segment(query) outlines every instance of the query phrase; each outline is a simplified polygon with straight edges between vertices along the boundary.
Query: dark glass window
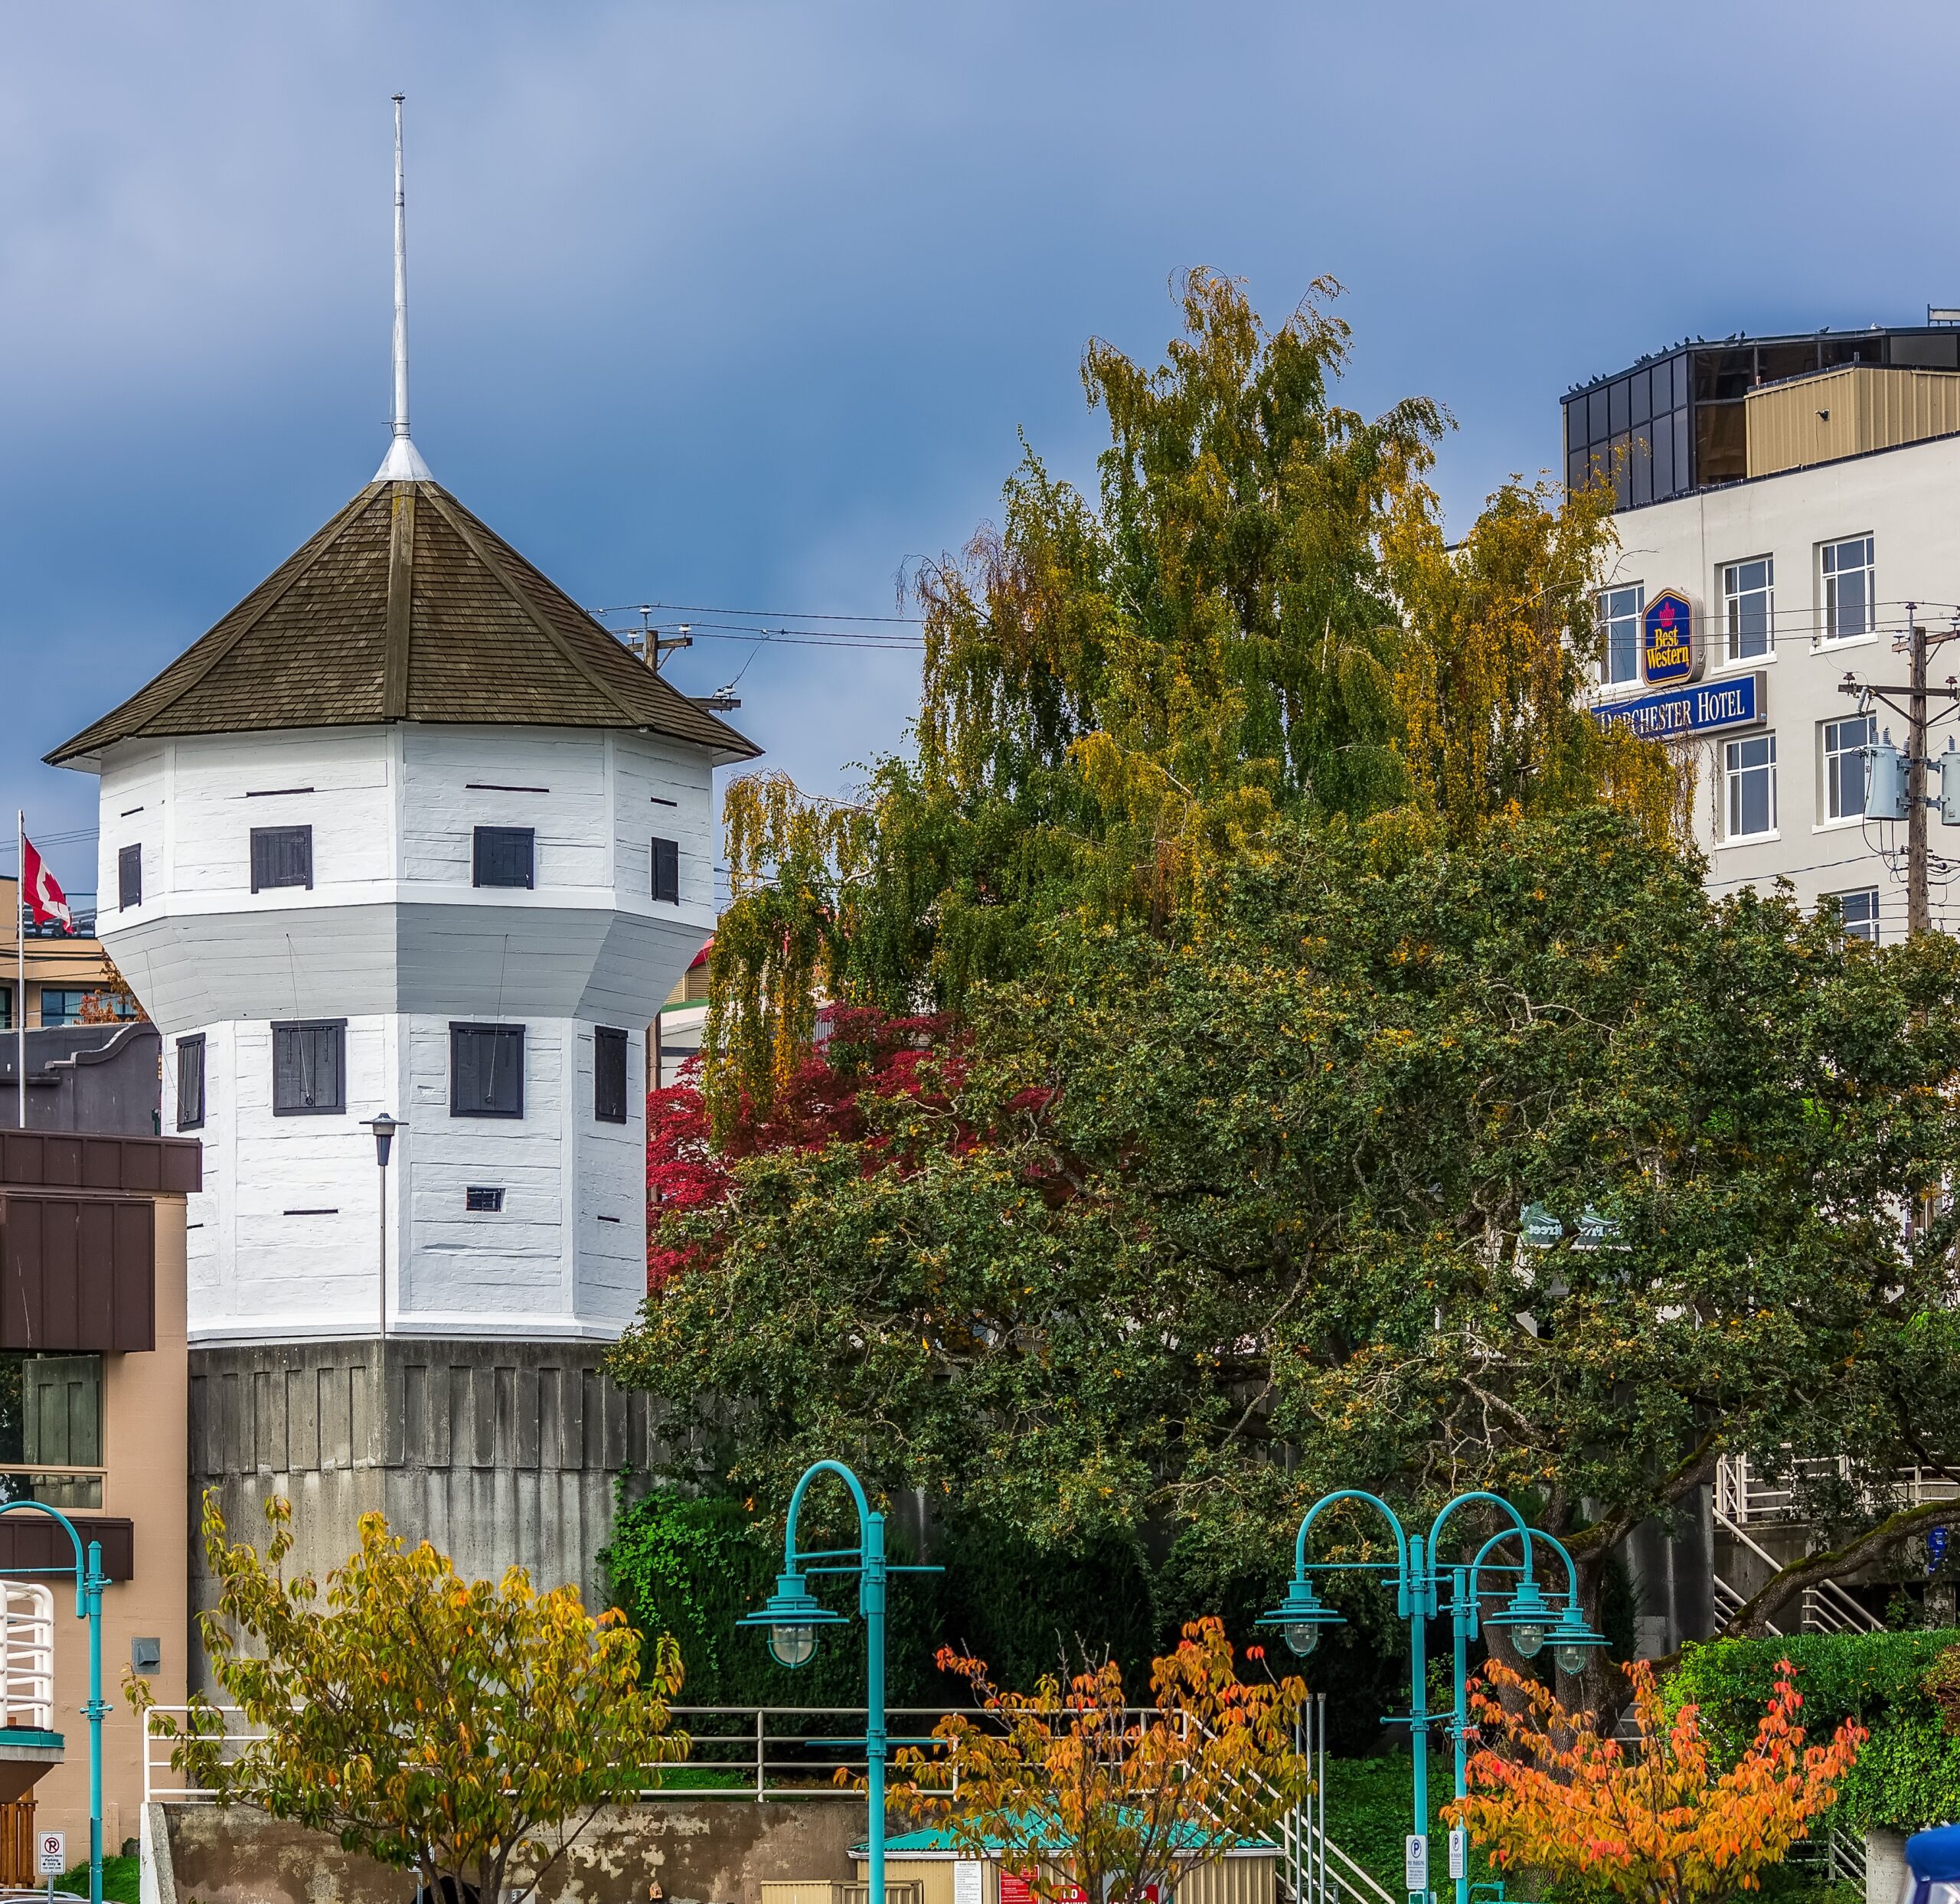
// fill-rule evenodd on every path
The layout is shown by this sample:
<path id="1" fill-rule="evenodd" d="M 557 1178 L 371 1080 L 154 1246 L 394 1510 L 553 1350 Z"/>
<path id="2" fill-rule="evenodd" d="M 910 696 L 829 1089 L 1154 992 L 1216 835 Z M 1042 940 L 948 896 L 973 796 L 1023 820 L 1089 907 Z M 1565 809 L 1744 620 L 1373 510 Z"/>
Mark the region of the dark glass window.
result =
<path id="1" fill-rule="evenodd" d="M 123 846 L 119 851 L 118 866 L 119 906 L 124 910 L 141 906 L 142 896 L 142 849 L 139 844 Z"/>
<path id="2" fill-rule="evenodd" d="M 205 1066 L 206 1040 L 203 1034 L 179 1038 L 176 1048 L 176 1128 L 180 1131 L 202 1128 L 205 1120 Z"/>
<path id="3" fill-rule="evenodd" d="M 1629 380 L 1621 378 L 1608 386 L 1609 428 L 1615 435 L 1626 430 L 1630 427 L 1628 413 Z"/>
<path id="4" fill-rule="evenodd" d="M 44 1027 L 79 1023 L 84 1000 L 88 994 L 83 989 L 68 988 L 54 988 L 44 985 L 39 990 L 40 1022 Z"/>
<path id="5" fill-rule="evenodd" d="M 628 1122 L 628 1034 L 622 1029 L 601 1027 L 595 1030 L 594 1075 L 594 1115 L 596 1120 L 621 1124 Z"/>
<path id="6" fill-rule="evenodd" d="M 345 1020 L 280 1023 L 273 1024 L 273 1109 L 275 1115 L 335 1114 L 345 1112 Z"/>
<path id="7" fill-rule="evenodd" d="M 651 841 L 652 880 L 652 896 L 655 901 L 679 903 L 678 845 L 675 841 L 656 838 Z"/>
<path id="8" fill-rule="evenodd" d="M 14 1028 L 12 1011 L 13 1003 L 13 987 L 10 985 L 0 987 L 0 1028 L 11 1030 Z"/>
<path id="9" fill-rule="evenodd" d="M 1648 436 L 1648 426 L 1635 431 L 1632 442 L 1631 476 L 1632 502 L 1635 508 L 1648 503 L 1654 498 L 1651 485 L 1652 462 Z"/>
<path id="10" fill-rule="evenodd" d="M 1759 346 L 1757 372 L 1759 383 L 1769 384 L 1811 374 L 1816 369 L 1818 351 L 1816 340 L 1807 340 L 1801 343 Z"/>
<path id="11" fill-rule="evenodd" d="M 1588 443 L 1586 415 L 1586 399 L 1582 397 L 1566 401 L 1563 407 L 1566 444 L 1569 457 L 1583 450 Z"/>
<path id="12" fill-rule="evenodd" d="M 1635 371 L 1629 380 L 1631 393 L 1630 423 L 1635 429 L 1648 423 L 1651 415 L 1650 374 L 1646 369 Z"/>
<path id="13" fill-rule="evenodd" d="M 1690 412 L 1684 408 L 1677 410 L 1674 416 L 1675 481 L 1677 489 L 1686 491 L 1698 479 L 1691 461 L 1690 421 Z"/>
<path id="14" fill-rule="evenodd" d="M 452 1115 L 521 1119 L 523 1115 L 524 1027 L 451 1024 Z"/>
<path id="15" fill-rule="evenodd" d="M 1674 435 L 1672 418 L 1664 415 L 1656 417 L 1651 426 L 1652 492 L 1656 501 L 1673 495 L 1676 489 L 1673 455 Z"/>
<path id="16" fill-rule="evenodd" d="M 1588 440 L 1596 443 L 1609 435 L 1606 387 L 1602 386 L 1590 391 L 1588 398 Z"/>
<path id="17" fill-rule="evenodd" d="M 1740 478 L 1746 475 L 1746 434 L 1744 405 L 1740 403 L 1701 403 L 1694 412 L 1697 445 L 1694 470 L 1696 482 L 1706 485 Z"/>
<path id="18" fill-rule="evenodd" d="M 252 891 L 285 887 L 312 888 L 313 882 L 312 828 L 309 826 L 255 828 L 250 830 Z"/>
<path id="19" fill-rule="evenodd" d="M 518 887 L 531 890 L 534 886 L 534 829 L 479 826 L 474 830 L 473 884 L 479 887 Z"/>

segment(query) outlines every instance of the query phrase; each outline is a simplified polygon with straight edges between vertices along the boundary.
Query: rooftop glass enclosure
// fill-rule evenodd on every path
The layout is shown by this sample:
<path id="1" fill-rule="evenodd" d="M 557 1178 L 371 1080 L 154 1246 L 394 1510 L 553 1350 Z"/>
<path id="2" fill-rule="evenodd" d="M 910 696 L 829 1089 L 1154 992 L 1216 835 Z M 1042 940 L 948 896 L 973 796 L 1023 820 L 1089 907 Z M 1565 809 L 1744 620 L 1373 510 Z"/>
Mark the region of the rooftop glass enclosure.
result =
<path id="1" fill-rule="evenodd" d="M 1848 364 L 1860 364 L 1942 371 L 1960 371 L 1960 327 L 1919 327 L 1697 343 L 1645 360 L 1632 371 L 1599 379 L 1563 398 L 1567 482 L 1576 488 L 1600 474 L 1615 483 L 1617 508 L 1623 510 L 1743 478 L 1747 473 L 1745 402 L 1750 390 Z"/>

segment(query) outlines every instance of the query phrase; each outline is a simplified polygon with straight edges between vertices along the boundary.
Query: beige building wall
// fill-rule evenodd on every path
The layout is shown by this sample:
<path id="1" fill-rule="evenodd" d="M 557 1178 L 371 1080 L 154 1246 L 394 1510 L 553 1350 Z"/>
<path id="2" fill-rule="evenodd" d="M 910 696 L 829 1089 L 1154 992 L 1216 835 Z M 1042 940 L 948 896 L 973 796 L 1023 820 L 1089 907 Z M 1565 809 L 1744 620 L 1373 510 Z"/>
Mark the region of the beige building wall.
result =
<path id="1" fill-rule="evenodd" d="M 1960 374 L 1872 366 L 1848 366 L 1833 372 L 1763 387 L 1748 394 L 1746 412 L 1748 475 L 1754 478 L 1960 431 Z"/>
<path id="2" fill-rule="evenodd" d="M 104 1855 L 116 1855 L 125 1840 L 137 1837 L 143 1788 L 142 1726 L 122 1688 L 136 1638 L 162 1641 L 162 1671 L 149 1678 L 158 1702 L 180 1705 L 188 1698 L 188 1351 L 185 1335 L 185 1199 L 159 1196 L 157 1200 L 155 1350 L 104 1357 L 103 1514 L 134 1523 L 134 1579 L 108 1586 L 103 1603 L 102 1673 L 104 1698 L 112 1709 L 103 1724 L 103 1782 Z M 75 1617 L 73 1584 L 64 1578 L 45 1576 L 55 1592 L 57 1729 L 64 1736 L 64 1762 L 36 1785 L 36 1828 L 64 1831 L 71 1864 L 85 1861 L 88 1853 L 89 1729 L 81 1710 L 88 1696 L 88 1624 Z"/>
<path id="3" fill-rule="evenodd" d="M 1723 806 L 1726 743 L 1748 733 L 1688 737 L 1674 743 L 1697 769 L 1693 834 L 1710 861 L 1707 885 L 1717 895 L 1788 878 L 1807 908 L 1824 895 L 1877 890 L 1881 939 L 1887 943 L 1905 936 L 1906 893 L 1878 850 L 1890 843 L 1903 850 L 1906 828 L 1830 815 L 1823 728 L 1856 714 L 1856 702 L 1838 690 L 1847 672 L 1876 684 L 1904 682 L 1907 660 L 1893 648 L 1911 600 L 1922 625 L 1939 633 L 1960 623 L 1960 435 L 1713 488 L 1615 515 L 1620 547 L 1609 564 L 1608 588 L 1638 584 L 1645 601 L 1671 588 L 1689 598 L 1705 661 L 1702 686 L 1756 671 L 1765 676 L 1767 722 L 1751 732 L 1775 736 L 1776 824 L 1767 834 L 1730 838 Z M 1851 639 L 1829 639 L 1821 554 L 1824 544 L 1867 534 L 1873 537 L 1877 629 Z M 1723 567 L 1767 555 L 1774 560 L 1773 645 L 1769 655 L 1729 660 L 1722 625 Z M 1960 931 L 1960 883 L 1932 889 L 1933 926 Z M 1942 827 L 1936 812 L 1928 830 L 1933 852 L 1960 858 L 1960 828 Z M 1928 672 L 1936 684 L 1960 672 L 1960 643 L 1934 651 Z M 1597 706 L 1663 691 L 1633 682 L 1596 691 Z M 1903 746 L 1905 723 L 1881 706 L 1875 710 L 1878 729 Z M 1943 751 L 1956 723 L 1949 720 L 1932 730 L 1933 751 Z"/>

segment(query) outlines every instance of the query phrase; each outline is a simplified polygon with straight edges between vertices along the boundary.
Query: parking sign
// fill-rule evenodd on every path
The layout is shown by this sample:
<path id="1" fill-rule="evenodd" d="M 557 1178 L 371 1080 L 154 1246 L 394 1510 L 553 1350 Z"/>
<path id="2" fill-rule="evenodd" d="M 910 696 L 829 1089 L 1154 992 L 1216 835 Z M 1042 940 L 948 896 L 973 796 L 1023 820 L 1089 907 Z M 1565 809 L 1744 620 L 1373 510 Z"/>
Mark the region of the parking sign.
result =
<path id="1" fill-rule="evenodd" d="M 43 1877 L 60 1876 L 67 1870 L 64 1833 L 58 1831 L 43 1831 L 38 1834 L 38 1874 Z"/>

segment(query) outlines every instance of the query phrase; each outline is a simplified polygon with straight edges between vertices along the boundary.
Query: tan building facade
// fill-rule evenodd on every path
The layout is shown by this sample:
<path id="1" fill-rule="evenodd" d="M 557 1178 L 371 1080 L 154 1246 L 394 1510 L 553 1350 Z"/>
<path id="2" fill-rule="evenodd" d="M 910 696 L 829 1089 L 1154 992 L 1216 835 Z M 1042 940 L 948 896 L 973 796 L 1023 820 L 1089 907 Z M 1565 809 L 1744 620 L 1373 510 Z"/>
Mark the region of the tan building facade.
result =
<path id="1" fill-rule="evenodd" d="M 185 1319 L 185 1200 L 200 1181 L 199 1147 L 180 1140 L 0 1131 L 0 1496 L 59 1508 L 87 1545 L 98 1544 L 107 1579 L 102 1615 L 103 1847 L 109 1856 L 137 1834 L 145 1786 L 143 1729 L 122 1688 L 126 1667 L 140 1668 L 160 1703 L 176 1706 L 185 1700 L 188 1635 L 188 1361 Z M 0 1714 L 0 1777 L 34 1805 L 34 1827 L 64 1831 L 71 1863 L 85 1861 L 89 1846 L 89 1625 L 77 1615 L 72 1544 L 57 1520 L 18 1504 L 0 1513 L 0 1585 L 52 1590 L 52 1683 L 37 1707 Z M 33 1873 L 0 1869 L 0 1882 L 33 1881 Z M 8 1685 L 20 1683 L 10 1657 Z"/>

